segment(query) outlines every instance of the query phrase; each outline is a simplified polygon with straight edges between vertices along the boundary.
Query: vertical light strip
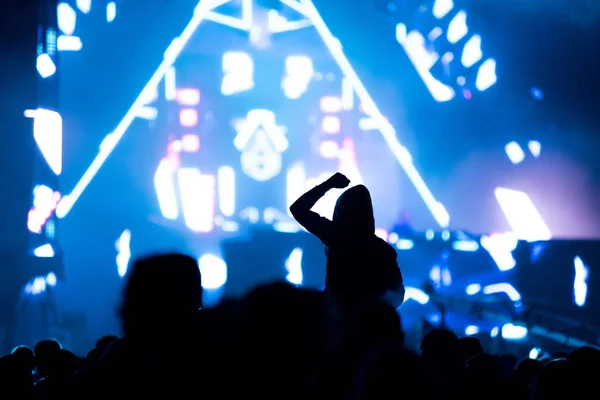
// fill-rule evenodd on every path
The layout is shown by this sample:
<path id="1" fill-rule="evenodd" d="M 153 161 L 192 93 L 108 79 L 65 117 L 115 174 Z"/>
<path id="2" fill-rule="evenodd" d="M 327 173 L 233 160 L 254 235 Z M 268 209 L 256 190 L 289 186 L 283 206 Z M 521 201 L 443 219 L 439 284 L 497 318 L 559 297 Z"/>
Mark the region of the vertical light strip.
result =
<path id="1" fill-rule="evenodd" d="M 199 186 L 202 197 L 198 205 L 199 227 L 199 232 L 208 233 L 214 229 L 214 221 L 216 202 L 216 178 L 212 175 L 201 174 L 200 179 Z"/>
<path id="2" fill-rule="evenodd" d="M 224 166 L 219 168 L 217 173 L 218 191 L 218 196 L 219 208 L 222 214 L 227 217 L 233 217 L 235 210 L 235 172 L 233 168 L 229 166 Z"/>
<path id="3" fill-rule="evenodd" d="M 178 218 L 179 214 L 176 193 L 174 183 L 174 171 L 171 164 L 168 160 L 163 159 L 159 164 L 154 177 L 154 184 L 162 216 L 167 219 L 174 220 Z"/>
<path id="4" fill-rule="evenodd" d="M 213 176 L 201 174 L 199 170 L 195 168 L 183 168 L 178 171 L 178 178 L 180 194 L 184 218 L 186 226 L 192 231 L 205 233 L 211 232 L 214 226 L 215 190 L 215 180 Z"/>

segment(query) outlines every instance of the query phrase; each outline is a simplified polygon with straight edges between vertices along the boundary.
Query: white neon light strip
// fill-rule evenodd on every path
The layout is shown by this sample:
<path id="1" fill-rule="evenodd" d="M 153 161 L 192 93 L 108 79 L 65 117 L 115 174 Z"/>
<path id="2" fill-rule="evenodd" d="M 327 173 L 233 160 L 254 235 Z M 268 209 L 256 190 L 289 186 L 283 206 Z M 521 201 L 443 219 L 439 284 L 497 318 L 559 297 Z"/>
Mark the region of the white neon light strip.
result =
<path id="1" fill-rule="evenodd" d="M 539 212 L 527 194 L 523 192 L 499 187 L 495 189 L 495 196 L 510 226 L 519 239 L 528 241 L 551 240 L 551 233 Z"/>
<path id="2" fill-rule="evenodd" d="M 396 158 L 406 173 L 439 225 L 446 228 L 449 223 L 449 214 L 441 203 L 437 201 L 425 183 L 413 164 L 410 155 L 405 147 L 401 145 L 397 138 L 394 128 L 386 121 L 351 65 L 344 53 L 338 39 L 334 37 L 311 0 L 301 0 L 304 12 L 311 21 L 340 68 L 346 78 L 351 82 L 355 92 L 360 99 L 365 109 L 372 118 L 378 121 L 379 128 L 385 140 Z"/>
<path id="3" fill-rule="evenodd" d="M 165 52 L 163 60 L 140 93 L 121 121 L 110 135 L 112 139 L 102 147 L 90 165 L 72 191 L 61 200 L 61 205 L 57 209 L 56 215 L 61 219 L 66 216 L 102 166 L 120 141 L 138 114 L 140 109 L 145 106 L 149 97 L 149 92 L 153 93 L 156 89 L 159 83 L 173 64 L 181 52 L 209 11 L 221 5 L 229 2 L 231 0 L 214 0 L 210 1 L 202 0 L 198 2 L 194 11 L 194 15 L 179 37 L 171 43 Z"/>
<path id="4" fill-rule="evenodd" d="M 169 161 L 163 159 L 159 164 L 154 177 L 154 184 L 161 212 L 164 218 L 171 220 L 177 219 L 179 215 L 175 185 L 173 181 L 174 175 L 174 171 Z"/>
<path id="5" fill-rule="evenodd" d="M 487 295 L 491 294 L 504 293 L 514 302 L 520 301 L 521 297 L 520 293 L 509 283 L 498 283 L 494 284 L 488 285 L 483 288 L 483 293 Z"/>
<path id="6" fill-rule="evenodd" d="M 235 172 L 233 168 L 229 166 L 224 166 L 219 168 L 217 173 L 218 189 L 218 200 L 220 211 L 227 217 L 231 217 L 235 212 Z"/>

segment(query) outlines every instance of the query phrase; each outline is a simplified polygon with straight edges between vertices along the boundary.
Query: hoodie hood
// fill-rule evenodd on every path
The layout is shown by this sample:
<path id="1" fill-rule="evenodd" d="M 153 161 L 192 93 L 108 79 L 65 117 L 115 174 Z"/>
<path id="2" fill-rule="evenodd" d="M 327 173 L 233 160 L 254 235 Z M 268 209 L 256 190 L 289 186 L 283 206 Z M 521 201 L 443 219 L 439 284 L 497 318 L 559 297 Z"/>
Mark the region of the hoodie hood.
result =
<path id="1" fill-rule="evenodd" d="M 367 188 L 363 185 L 357 185 L 345 191 L 338 199 L 334 209 L 333 222 L 341 227 L 350 231 L 355 234 L 373 235 L 375 231 L 375 226 L 371 196 Z"/>

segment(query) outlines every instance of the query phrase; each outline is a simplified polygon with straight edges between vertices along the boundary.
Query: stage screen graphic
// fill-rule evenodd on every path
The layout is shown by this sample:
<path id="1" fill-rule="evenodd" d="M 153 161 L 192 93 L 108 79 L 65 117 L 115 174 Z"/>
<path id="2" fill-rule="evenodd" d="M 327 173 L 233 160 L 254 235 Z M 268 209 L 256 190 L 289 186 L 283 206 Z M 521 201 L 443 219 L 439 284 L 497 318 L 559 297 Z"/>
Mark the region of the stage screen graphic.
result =
<path id="1" fill-rule="evenodd" d="M 596 175 L 588 157 L 594 143 L 586 133 L 570 134 L 552 126 L 550 114 L 540 123 L 538 114 L 523 112 L 547 101 L 542 90 L 532 86 L 515 104 L 515 72 L 502 69 L 514 59 L 516 41 L 501 50 L 491 45 L 494 36 L 464 8 L 439 9 L 424 6 L 403 16 L 399 7 L 393 24 L 380 24 L 367 12 L 360 16 L 319 14 L 314 7 L 297 8 L 297 2 L 282 2 L 272 9 L 251 1 L 233 1 L 207 12 L 210 1 L 184 0 L 178 10 L 153 1 L 142 9 L 127 2 L 109 8 L 96 3 L 84 10 L 71 4 L 77 23 L 70 33 L 62 31 L 58 39 L 64 78 L 60 89 L 65 121 L 65 166 L 61 184 L 65 192 L 57 211 L 65 224 L 80 210 L 80 218 L 116 221 L 120 232 L 129 229 L 151 235 L 144 229 L 135 228 L 142 222 L 166 228 L 189 241 L 243 235 L 251 225 L 269 225 L 286 232 L 299 230 L 286 211 L 292 200 L 339 169 L 357 183 L 365 183 L 373 193 L 378 227 L 388 230 L 396 223 L 401 210 L 407 210 L 416 231 L 451 229 L 482 233 L 514 231 L 523 240 L 597 235 L 597 196 L 590 194 Z M 373 33 L 360 43 L 350 27 L 367 18 Z M 336 192 L 319 203 L 317 210 L 324 215 L 331 215 Z M 384 85 L 361 80 L 367 70 L 380 71 Z M 356 47 L 376 49 L 378 56 L 371 59 L 357 57 Z M 434 79 L 453 89 L 449 100 L 436 91 Z M 247 26 L 243 12 L 254 6 L 254 20 Z M 395 98 L 384 92 L 386 84 L 403 92 Z M 476 84 L 481 70 L 488 71 L 487 84 Z M 431 69 L 426 74 L 423 54 L 430 54 Z M 146 20 L 144 29 L 131 29 L 137 20 Z"/>
<path id="2" fill-rule="evenodd" d="M 153 180 L 161 216 L 171 220 L 181 219 L 188 229 L 200 233 L 223 231 L 234 232 L 254 224 L 273 224 L 277 230 L 294 231 L 299 229 L 288 214 L 289 205 L 307 189 L 321 182 L 336 171 L 342 171 L 350 177 L 353 184 L 364 183 L 355 143 L 374 133 L 361 131 L 360 121 L 364 116 L 353 102 L 352 95 L 344 94 L 344 80 L 333 62 L 316 64 L 309 54 L 296 53 L 282 57 L 275 56 L 282 51 L 275 45 L 271 54 L 247 49 L 226 51 L 217 56 L 182 56 L 167 74 L 165 85 L 148 107 L 155 107 L 157 118 L 151 136 L 166 138 L 164 156 L 158 163 Z M 332 192 L 317 204 L 317 210 L 330 218 L 337 193 Z M 382 186 L 378 181 L 367 182 L 372 189 L 375 203 L 385 202 L 385 192 L 376 190 Z M 382 158 L 394 159 L 384 142 L 380 141 L 378 151 Z M 372 177 L 377 176 L 377 171 L 367 169 L 366 173 Z"/>

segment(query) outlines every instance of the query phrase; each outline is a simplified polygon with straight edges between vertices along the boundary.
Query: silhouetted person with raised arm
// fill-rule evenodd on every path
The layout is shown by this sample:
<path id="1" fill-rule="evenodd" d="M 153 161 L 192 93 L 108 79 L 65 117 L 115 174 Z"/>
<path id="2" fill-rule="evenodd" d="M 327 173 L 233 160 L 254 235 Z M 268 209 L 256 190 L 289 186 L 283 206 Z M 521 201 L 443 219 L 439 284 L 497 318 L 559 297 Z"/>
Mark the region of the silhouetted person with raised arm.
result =
<path id="1" fill-rule="evenodd" d="M 383 299 L 397 308 L 402 302 L 404 294 L 402 275 L 397 263 L 397 252 L 386 242 L 375 235 L 375 225 L 371 197 L 367 188 L 362 185 L 354 186 L 343 193 L 336 202 L 332 221 L 310 210 L 329 190 L 346 188 L 350 183 L 349 179 L 340 173 L 336 173 L 325 182 L 315 187 L 300 197 L 290 208 L 292 215 L 302 226 L 321 240 L 326 247 L 327 260 L 326 277 L 326 290 L 333 299 L 343 315 L 348 316 L 360 306 L 377 299 Z"/>

